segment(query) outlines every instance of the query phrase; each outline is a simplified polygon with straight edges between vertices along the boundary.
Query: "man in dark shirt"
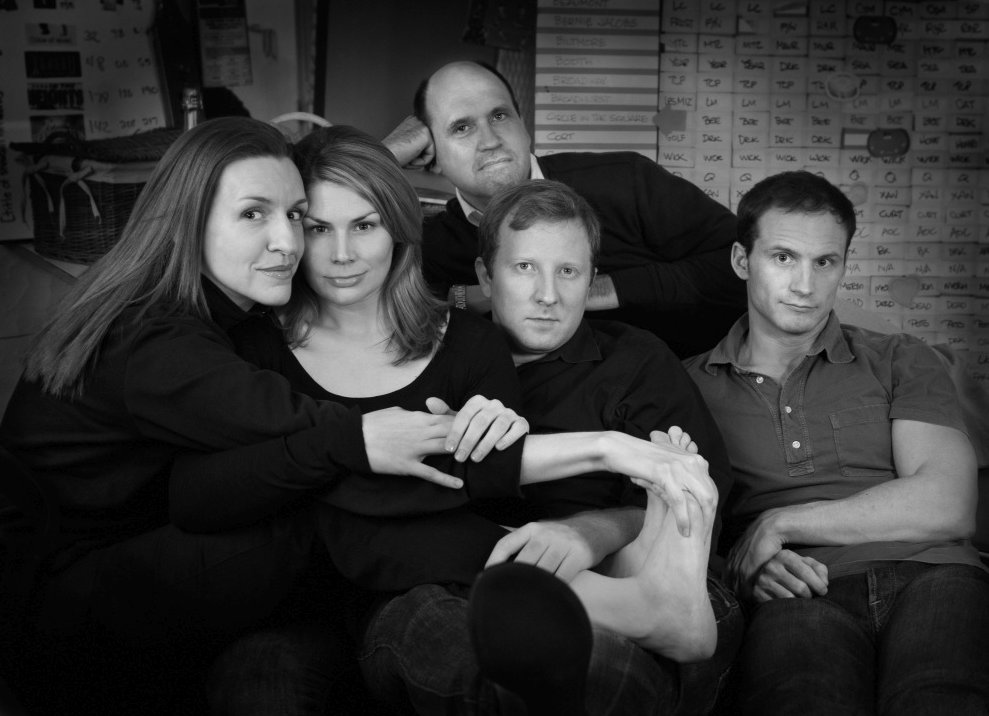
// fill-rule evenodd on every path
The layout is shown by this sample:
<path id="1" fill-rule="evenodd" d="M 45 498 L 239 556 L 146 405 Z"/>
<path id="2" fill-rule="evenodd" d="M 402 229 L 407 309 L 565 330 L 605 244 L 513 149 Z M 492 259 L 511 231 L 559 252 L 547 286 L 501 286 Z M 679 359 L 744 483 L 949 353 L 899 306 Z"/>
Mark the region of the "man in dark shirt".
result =
<path id="1" fill-rule="evenodd" d="M 476 508 L 502 524 L 521 526 L 498 541 L 487 564 L 512 561 L 534 564 L 567 581 L 579 595 L 594 624 L 594 644 L 587 679 L 586 707 L 589 714 L 703 713 L 711 709 L 741 636 L 740 612 L 732 594 L 706 572 L 717 531 L 717 517 L 691 525 L 692 540 L 672 533 L 653 500 L 643 516 L 644 496 L 627 481 L 593 471 L 549 485 L 525 486 L 522 500 L 498 500 Z M 621 431 L 643 439 L 669 439 L 654 432 L 682 426 L 696 440 L 720 494 L 727 493 L 730 475 L 726 455 L 712 417 L 674 354 L 656 336 L 621 323 L 584 321 L 583 313 L 592 278 L 599 231 L 592 209 L 576 193 L 556 181 L 524 182 L 499 194 L 481 226 L 480 288 L 491 299 L 492 317 L 508 337 L 523 386 L 524 410 L 534 433 Z M 378 616 L 364 642 L 363 667 L 374 693 L 399 685 L 421 713 L 442 712 L 473 702 L 483 714 L 498 701 L 481 679 L 467 629 L 467 600 L 436 587 L 419 587 L 392 601 Z M 683 644 L 705 631 L 689 614 L 710 604 L 716 645 L 712 659 L 689 653 Z M 663 585 L 690 585 L 686 589 L 654 592 L 636 606 L 621 592 L 643 572 L 655 568 Z M 633 634 L 648 620 L 635 607 L 690 626 L 682 633 Z"/>
<path id="2" fill-rule="evenodd" d="M 419 87 L 414 113 L 383 141 L 404 164 L 428 166 L 451 181 L 457 193 L 443 212 L 424 224 L 424 267 L 427 279 L 443 296 L 449 292 L 454 301 L 484 307 L 473 268 L 477 252 L 477 226 L 492 196 L 499 190 L 529 179 L 551 178 L 567 184 L 590 203 L 602 221 L 601 260 L 585 307 L 602 317 L 620 320 L 651 330 L 684 358 L 712 347 L 745 309 L 744 286 L 730 270 L 729 252 L 735 233 L 734 215 L 689 182 L 674 176 L 652 161 L 634 152 L 562 153 L 536 158 L 530 154 L 530 140 L 510 86 L 494 69 L 471 62 L 455 62 L 441 68 Z"/>

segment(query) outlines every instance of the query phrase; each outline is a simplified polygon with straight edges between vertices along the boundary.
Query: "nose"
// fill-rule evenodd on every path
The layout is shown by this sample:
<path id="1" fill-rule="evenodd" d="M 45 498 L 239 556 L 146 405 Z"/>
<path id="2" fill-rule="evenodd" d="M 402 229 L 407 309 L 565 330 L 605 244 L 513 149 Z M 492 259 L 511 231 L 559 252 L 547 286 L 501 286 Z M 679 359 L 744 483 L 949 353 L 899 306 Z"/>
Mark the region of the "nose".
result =
<path id="1" fill-rule="evenodd" d="M 478 139 L 478 147 L 485 149 L 492 149 L 498 147 L 501 143 L 500 137 L 494 128 L 488 122 L 482 122 L 479 124 Z"/>
<path id="2" fill-rule="evenodd" d="M 800 263 L 791 276 L 791 281 L 790 288 L 794 293 L 802 295 L 808 295 L 812 293 L 813 283 L 813 267 L 808 263 Z"/>
<path id="3" fill-rule="evenodd" d="M 354 261 L 351 243 L 348 236 L 343 232 L 338 232 L 331 240 L 330 260 L 335 264 L 346 264 Z"/>
<path id="4" fill-rule="evenodd" d="M 558 300 L 558 292 L 555 283 L 554 277 L 550 276 L 540 275 L 536 280 L 534 295 L 534 300 L 541 305 L 554 305 Z"/>
<path id="5" fill-rule="evenodd" d="M 280 220 L 274 222 L 269 237 L 268 250 L 289 255 L 301 255 L 304 246 L 303 229 L 299 222 L 294 222 L 285 217 Z"/>

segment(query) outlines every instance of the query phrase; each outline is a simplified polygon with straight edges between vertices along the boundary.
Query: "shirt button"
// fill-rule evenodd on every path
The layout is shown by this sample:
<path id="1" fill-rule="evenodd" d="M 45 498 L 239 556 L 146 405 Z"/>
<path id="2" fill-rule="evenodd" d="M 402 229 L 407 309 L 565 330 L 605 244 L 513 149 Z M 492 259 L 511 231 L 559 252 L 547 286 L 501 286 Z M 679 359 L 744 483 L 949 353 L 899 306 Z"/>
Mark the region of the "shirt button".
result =
<path id="1" fill-rule="evenodd" d="M 795 449 L 799 449 L 800 447 L 800 442 L 798 441 L 793 441 L 792 443 L 792 447 Z"/>
<path id="2" fill-rule="evenodd" d="M 789 406 L 785 406 L 785 408 L 784 409 L 787 414 L 790 414 L 792 412 L 792 408 Z"/>
<path id="3" fill-rule="evenodd" d="M 761 384 L 764 382 L 764 378 L 761 376 L 759 376 L 755 378 L 757 384 Z"/>

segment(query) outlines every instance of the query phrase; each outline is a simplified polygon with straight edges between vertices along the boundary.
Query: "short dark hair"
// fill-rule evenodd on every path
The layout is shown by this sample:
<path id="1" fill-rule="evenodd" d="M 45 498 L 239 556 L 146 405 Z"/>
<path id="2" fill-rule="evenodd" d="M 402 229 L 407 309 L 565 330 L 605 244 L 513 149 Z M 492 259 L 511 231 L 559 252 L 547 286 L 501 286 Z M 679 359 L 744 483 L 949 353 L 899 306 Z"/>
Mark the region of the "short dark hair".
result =
<path id="1" fill-rule="evenodd" d="M 856 219 L 853 205 L 846 195 L 837 187 L 826 179 L 808 171 L 787 171 L 767 177 L 756 184 L 744 194 L 737 207 L 737 239 L 747 254 L 751 252 L 757 233 L 758 220 L 771 209 L 778 209 L 787 213 L 830 213 L 846 231 L 846 252 L 856 228 Z"/>
<path id="2" fill-rule="evenodd" d="M 428 88 L 433 75 L 422 80 L 418 86 L 413 99 L 413 115 L 429 128 L 430 123 L 426 107 Z M 521 116 L 518 100 L 512 87 L 506 78 L 491 64 L 481 61 L 465 61 L 484 69 L 494 75 L 504 86 L 508 92 L 514 109 Z"/>
<path id="3" fill-rule="evenodd" d="M 515 231 L 528 229 L 537 222 L 559 223 L 569 221 L 576 221 L 584 227 L 588 235 L 592 268 L 596 266 L 600 247 L 600 222 L 595 212 L 586 200 L 565 184 L 555 181 L 542 179 L 526 181 L 498 192 L 492 199 L 483 215 L 478 232 L 480 257 L 490 274 L 499 245 L 499 232 L 504 225 Z"/>

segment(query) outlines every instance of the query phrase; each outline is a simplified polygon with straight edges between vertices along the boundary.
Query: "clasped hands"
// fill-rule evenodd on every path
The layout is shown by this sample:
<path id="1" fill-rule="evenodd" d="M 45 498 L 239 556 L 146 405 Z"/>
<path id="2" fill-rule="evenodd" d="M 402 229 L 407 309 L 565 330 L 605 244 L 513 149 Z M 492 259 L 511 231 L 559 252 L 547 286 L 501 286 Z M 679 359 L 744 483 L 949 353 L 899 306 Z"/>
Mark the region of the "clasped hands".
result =
<path id="1" fill-rule="evenodd" d="M 530 430 L 527 421 L 498 400 L 490 400 L 481 396 L 474 396 L 458 411 L 451 410 L 440 398 L 427 398 L 426 405 L 429 412 L 411 411 L 395 407 L 364 414 L 362 422 L 365 446 L 371 471 L 381 474 L 409 475 L 455 489 L 462 487 L 462 480 L 421 462 L 428 455 L 452 453 L 457 461 L 480 461 L 493 449 L 502 450 L 511 445 Z"/>
<path id="2" fill-rule="evenodd" d="M 828 589 L 828 570 L 826 565 L 811 557 L 802 555 L 785 547 L 785 542 L 778 528 L 778 521 L 786 508 L 773 508 L 762 513 L 731 548 L 726 567 L 727 581 L 742 598 L 759 602 L 780 598 L 809 598 L 826 594 Z"/>

